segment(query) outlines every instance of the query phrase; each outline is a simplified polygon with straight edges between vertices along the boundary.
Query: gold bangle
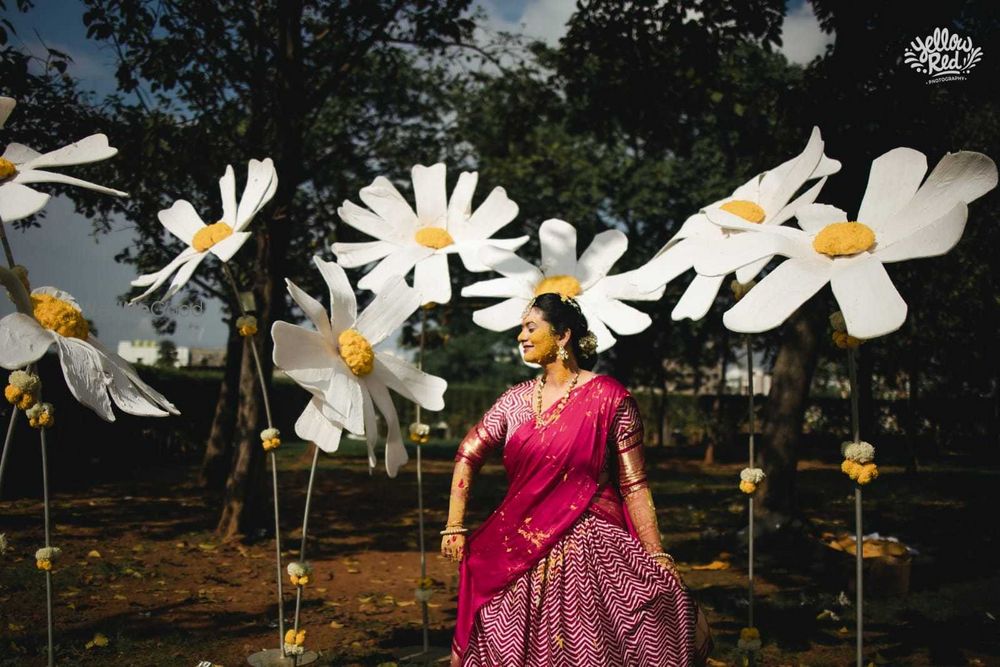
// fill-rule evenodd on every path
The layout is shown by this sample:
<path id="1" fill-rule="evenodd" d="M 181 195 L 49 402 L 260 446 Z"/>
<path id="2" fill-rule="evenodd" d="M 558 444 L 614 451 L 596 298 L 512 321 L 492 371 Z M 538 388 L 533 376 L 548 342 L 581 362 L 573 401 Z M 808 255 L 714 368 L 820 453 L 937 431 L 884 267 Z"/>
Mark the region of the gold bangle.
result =
<path id="1" fill-rule="evenodd" d="M 440 531 L 440 535 L 445 536 L 459 534 L 464 534 L 468 532 L 468 529 L 460 526 L 454 526 L 452 527 L 446 527 L 444 531 Z"/>
<path id="2" fill-rule="evenodd" d="M 672 555 L 668 553 L 660 551 L 662 552 L 658 552 L 650 554 L 650 557 L 654 559 L 660 558 L 664 558 L 668 560 L 672 564 L 676 564 L 676 562 Z"/>

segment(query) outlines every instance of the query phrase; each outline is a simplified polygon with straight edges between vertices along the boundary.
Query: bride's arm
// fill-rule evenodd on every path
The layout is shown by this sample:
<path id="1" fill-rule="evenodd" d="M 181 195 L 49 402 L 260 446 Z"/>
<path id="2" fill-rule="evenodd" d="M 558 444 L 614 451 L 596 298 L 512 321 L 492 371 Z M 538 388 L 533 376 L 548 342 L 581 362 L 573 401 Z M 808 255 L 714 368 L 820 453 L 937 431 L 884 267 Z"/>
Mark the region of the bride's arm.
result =
<path id="1" fill-rule="evenodd" d="M 643 426 L 634 398 L 629 394 L 619 405 L 613 425 L 613 437 L 618 449 L 618 480 L 620 493 L 643 548 L 663 567 L 679 578 L 673 558 L 663 550 L 655 509 L 646 476 L 643 449 Z"/>

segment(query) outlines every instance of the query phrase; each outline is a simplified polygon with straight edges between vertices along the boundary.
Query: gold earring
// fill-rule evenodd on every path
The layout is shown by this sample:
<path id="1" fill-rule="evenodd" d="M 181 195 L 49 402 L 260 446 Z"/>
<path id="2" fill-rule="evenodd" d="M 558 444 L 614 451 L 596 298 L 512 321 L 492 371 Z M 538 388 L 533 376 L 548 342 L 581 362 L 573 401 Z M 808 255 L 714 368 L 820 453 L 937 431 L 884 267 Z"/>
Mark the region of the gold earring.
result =
<path id="1" fill-rule="evenodd" d="M 569 355 L 564 346 L 560 345 L 558 348 L 557 353 L 558 358 L 562 361 L 568 361 Z"/>

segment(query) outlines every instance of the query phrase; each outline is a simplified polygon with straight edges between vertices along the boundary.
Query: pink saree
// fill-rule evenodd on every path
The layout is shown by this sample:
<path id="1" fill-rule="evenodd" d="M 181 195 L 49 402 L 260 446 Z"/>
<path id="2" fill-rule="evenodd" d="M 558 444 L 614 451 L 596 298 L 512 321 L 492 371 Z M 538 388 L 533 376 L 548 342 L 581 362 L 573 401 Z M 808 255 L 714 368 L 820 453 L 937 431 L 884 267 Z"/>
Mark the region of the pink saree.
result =
<path id="1" fill-rule="evenodd" d="M 640 547 L 614 482 L 599 484 L 619 404 L 632 400 L 624 386 L 608 376 L 598 376 L 574 390 L 557 420 L 538 428 L 533 418 L 525 418 L 523 400 L 492 419 L 502 419 L 506 437 L 503 458 L 510 486 L 501 506 L 467 539 L 465 556 L 461 564 L 454 650 L 466 665 L 539 665 L 634 664 L 624 654 L 645 656 L 641 664 L 690 665 L 689 646 L 693 637 L 693 606 L 680 584 L 651 560 Z M 567 628 L 566 610 L 576 606 L 595 617 L 593 629 L 572 621 Z M 539 625 L 552 626 L 551 637 L 539 637 Z M 637 632 L 641 636 L 638 647 L 627 648 Z M 596 605 L 587 598 L 615 598 Z M 490 412 L 480 428 L 489 427 Z M 595 632 L 608 640 L 593 639 Z M 514 633 L 521 637 L 498 637 Z"/>

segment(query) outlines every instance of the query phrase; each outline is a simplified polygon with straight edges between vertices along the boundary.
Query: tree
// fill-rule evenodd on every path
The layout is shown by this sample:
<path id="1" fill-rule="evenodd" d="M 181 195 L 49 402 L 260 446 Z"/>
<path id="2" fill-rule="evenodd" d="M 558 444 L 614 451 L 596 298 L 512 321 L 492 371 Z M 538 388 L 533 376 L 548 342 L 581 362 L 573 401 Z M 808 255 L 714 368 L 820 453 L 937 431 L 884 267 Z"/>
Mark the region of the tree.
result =
<path id="1" fill-rule="evenodd" d="M 177 365 L 178 359 L 178 350 L 176 344 L 172 341 L 168 339 L 162 339 L 158 347 L 158 353 L 155 365 L 159 367 L 173 368 Z"/>

